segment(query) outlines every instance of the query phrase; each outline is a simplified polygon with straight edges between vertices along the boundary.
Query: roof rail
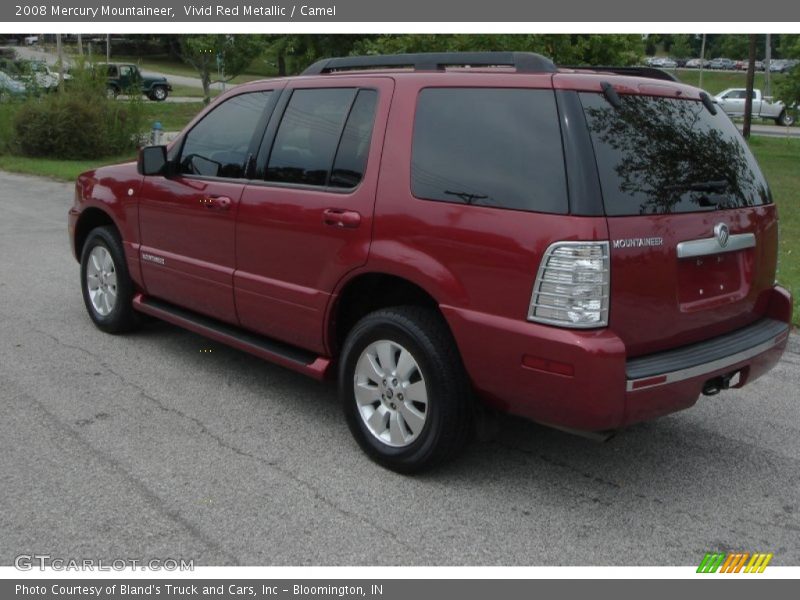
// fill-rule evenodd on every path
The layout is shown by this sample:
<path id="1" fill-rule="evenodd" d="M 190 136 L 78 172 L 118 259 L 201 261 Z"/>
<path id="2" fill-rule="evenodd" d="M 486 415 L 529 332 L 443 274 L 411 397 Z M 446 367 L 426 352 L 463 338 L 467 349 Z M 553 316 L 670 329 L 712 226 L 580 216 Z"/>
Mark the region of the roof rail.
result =
<path id="1" fill-rule="evenodd" d="M 677 82 L 681 81 L 672 74 L 658 68 L 641 66 L 564 66 L 561 68 L 580 70 L 586 70 L 600 72 L 608 72 L 621 75 L 642 77 Z"/>
<path id="2" fill-rule="evenodd" d="M 316 75 L 345 70 L 412 67 L 419 71 L 442 71 L 447 66 L 512 66 L 520 73 L 554 73 L 557 69 L 551 60 L 538 54 L 523 52 L 444 52 L 440 53 L 425 53 L 345 57 L 325 59 L 315 62 L 304 71 L 301 75 Z"/>

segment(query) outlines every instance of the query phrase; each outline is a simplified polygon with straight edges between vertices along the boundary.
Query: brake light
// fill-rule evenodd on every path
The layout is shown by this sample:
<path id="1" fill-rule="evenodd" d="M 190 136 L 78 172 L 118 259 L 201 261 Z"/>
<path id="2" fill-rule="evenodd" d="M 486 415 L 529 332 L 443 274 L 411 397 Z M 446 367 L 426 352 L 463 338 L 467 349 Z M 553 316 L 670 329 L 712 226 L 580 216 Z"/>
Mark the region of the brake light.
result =
<path id="1" fill-rule="evenodd" d="M 556 242 L 548 248 L 540 264 L 533 290 L 528 315 L 529 321 L 574 328 L 607 327 L 610 289 L 610 274 L 609 245 L 607 241 L 595 242 Z"/>

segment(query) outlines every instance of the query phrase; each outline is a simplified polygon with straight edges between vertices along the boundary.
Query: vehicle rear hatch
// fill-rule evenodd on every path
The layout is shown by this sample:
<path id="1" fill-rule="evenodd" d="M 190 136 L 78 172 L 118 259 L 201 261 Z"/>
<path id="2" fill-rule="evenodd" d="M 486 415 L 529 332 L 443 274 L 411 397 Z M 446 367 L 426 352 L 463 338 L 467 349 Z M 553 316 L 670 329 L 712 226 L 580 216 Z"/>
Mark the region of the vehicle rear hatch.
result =
<path id="1" fill-rule="evenodd" d="M 579 93 L 592 139 L 609 230 L 611 259 L 610 328 L 625 341 L 630 356 L 642 355 L 714 337 L 749 324 L 764 314 L 769 291 L 774 284 L 777 250 L 777 217 L 769 188 L 746 143 L 726 114 L 696 99 L 688 99 L 685 86 L 657 86 L 660 94 L 619 94 L 616 98 L 593 92 Z"/>

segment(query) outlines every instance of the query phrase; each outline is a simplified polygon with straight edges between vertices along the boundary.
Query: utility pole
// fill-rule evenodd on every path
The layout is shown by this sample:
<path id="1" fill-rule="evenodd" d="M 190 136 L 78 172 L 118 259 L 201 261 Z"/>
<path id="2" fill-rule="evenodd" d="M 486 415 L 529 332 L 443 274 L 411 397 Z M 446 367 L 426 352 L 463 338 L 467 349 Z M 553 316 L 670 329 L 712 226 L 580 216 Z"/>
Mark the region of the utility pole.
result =
<path id="1" fill-rule="evenodd" d="M 751 130 L 752 112 L 752 100 L 754 85 L 756 50 L 756 34 L 749 34 L 749 57 L 747 73 L 746 94 L 744 112 L 743 137 L 749 139 Z"/>
<path id="2" fill-rule="evenodd" d="M 110 34 L 107 34 L 106 39 L 106 62 L 110 64 L 111 48 L 111 41 Z"/>
<path id="3" fill-rule="evenodd" d="M 764 61 L 765 77 L 764 96 L 771 96 L 771 75 L 770 71 L 771 53 L 771 34 L 767 33 L 766 36 L 765 59 Z"/>
<path id="4" fill-rule="evenodd" d="M 706 34 L 703 34 L 702 37 L 701 49 L 700 60 L 700 65 L 699 80 L 698 87 L 702 89 L 703 85 L 703 72 L 705 59 L 704 58 L 705 54 L 706 38 Z"/>
<path id="5" fill-rule="evenodd" d="M 64 84 L 64 62 L 62 41 L 62 37 L 59 32 L 56 37 L 58 64 L 58 88 L 59 92 L 63 92 Z"/>

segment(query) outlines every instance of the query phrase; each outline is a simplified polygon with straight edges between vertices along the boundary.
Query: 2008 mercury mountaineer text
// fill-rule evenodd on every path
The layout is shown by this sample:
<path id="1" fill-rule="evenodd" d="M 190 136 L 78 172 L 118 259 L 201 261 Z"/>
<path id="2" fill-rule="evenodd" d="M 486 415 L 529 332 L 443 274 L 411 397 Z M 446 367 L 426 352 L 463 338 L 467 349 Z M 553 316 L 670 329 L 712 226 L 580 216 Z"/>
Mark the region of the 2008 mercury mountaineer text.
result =
<path id="1" fill-rule="evenodd" d="M 68 223 L 88 314 L 99 328 L 112 334 L 133 329 L 144 312 L 316 378 L 337 378 L 348 426 L 364 450 L 382 465 L 403 472 L 420 470 L 455 454 L 482 413 L 500 410 L 571 431 L 606 432 L 692 406 L 701 395 L 747 384 L 776 365 L 787 343 L 792 311 L 791 295 L 776 283 L 778 219 L 768 184 L 735 126 L 705 93 L 650 68 L 558 68 L 546 58 L 529 53 L 447 53 L 339 58 L 320 61 L 296 77 L 260 81 L 231 89 L 195 118 L 171 145 L 142 148 L 138 162 L 100 168 L 80 175 Z"/>

